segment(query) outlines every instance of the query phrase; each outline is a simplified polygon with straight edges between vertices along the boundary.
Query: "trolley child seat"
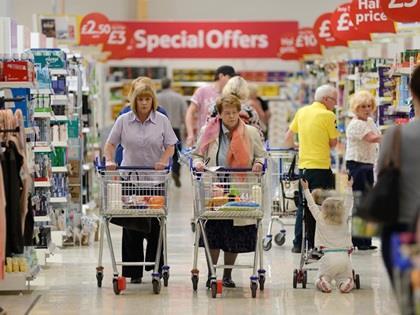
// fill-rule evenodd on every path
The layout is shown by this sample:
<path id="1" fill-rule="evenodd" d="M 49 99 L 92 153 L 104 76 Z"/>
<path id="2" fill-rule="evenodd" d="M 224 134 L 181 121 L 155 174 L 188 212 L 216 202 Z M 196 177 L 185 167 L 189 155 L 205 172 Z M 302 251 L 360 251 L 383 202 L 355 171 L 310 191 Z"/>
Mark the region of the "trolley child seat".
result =
<path id="1" fill-rule="evenodd" d="M 166 223 L 168 208 L 168 187 L 170 171 L 169 167 L 160 171 L 145 167 L 119 167 L 115 170 L 106 170 L 104 163 L 100 165 L 98 159 L 95 164 L 100 183 L 101 204 L 100 209 L 101 224 L 99 250 L 98 267 L 96 268 L 97 286 L 101 287 L 104 274 L 104 268 L 102 264 L 104 233 L 105 232 L 110 253 L 113 271 L 113 287 L 114 293 L 118 295 L 122 291 L 126 289 L 126 282 L 124 277 L 120 276 L 117 266 L 153 266 L 154 268 L 152 275 L 153 292 L 159 295 L 161 287 L 161 278 L 163 278 L 165 288 L 168 284 L 169 278 L 169 267 L 167 264 L 167 246 Z M 156 218 L 160 225 L 158 244 L 155 261 L 135 262 L 117 262 L 115 258 L 109 224 L 113 218 L 123 218 L 128 220 L 136 218 Z M 163 261 L 162 274 L 158 271 L 163 247 Z"/>

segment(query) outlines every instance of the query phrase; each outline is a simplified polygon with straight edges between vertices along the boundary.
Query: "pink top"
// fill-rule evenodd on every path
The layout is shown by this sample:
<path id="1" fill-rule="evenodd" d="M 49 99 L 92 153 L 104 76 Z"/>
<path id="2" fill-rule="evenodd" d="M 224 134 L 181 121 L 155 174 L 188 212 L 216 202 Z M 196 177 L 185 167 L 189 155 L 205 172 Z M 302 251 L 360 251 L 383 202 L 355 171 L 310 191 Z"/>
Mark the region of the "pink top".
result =
<path id="1" fill-rule="evenodd" d="M 197 130 L 199 131 L 205 124 L 212 111 L 217 99 L 220 94 L 217 90 L 214 84 L 208 84 L 210 85 L 203 86 L 197 89 L 190 100 L 195 103 L 198 107 L 198 111 Z"/>

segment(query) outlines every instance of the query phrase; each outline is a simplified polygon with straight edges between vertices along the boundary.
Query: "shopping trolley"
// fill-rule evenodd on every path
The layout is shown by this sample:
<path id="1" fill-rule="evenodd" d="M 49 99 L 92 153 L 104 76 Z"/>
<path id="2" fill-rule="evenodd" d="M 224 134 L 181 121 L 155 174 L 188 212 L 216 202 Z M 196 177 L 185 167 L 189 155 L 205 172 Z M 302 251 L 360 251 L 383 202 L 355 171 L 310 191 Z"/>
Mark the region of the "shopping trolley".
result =
<path id="1" fill-rule="evenodd" d="M 204 172 L 198 172 L 192 169 L 194 196 L 196 225 L 194 249 L 193 268 L 191 272 L 191 278 L 193 286 L 193 290 L 196 291 L 198 286 L 199 272 L 197 264 L 200 235 L 204 244 L 205 253 L 210 272 L 210 286 L 212 297 L 215 298 L 218 293 L 222 293 L 222 281 L 216 279 L 216 270 L 224 268 L 241 269 L 252 269 L 253 272 L 250 278 L 250 286 L 253 299 L 256 295 L 259 283 L 260 290 L 264 290 L 265 276 L 265 271 L 263 267 L 262 226 L 262 222 L 264 211 L 262 194 L 264 181 L 264 173 L 258 173 L 243 169 L 226 169 L 220 168 L 216 170 L 208 170 Z M 257 235 L 256 246 L 252 265 L 213 265 L 210 253 L 209 243 L 206 234 L 206 223 L 210 220 L 233 220 L 235 219 L 249 219 L 256 222 L 257 230 Z"/>
<path id="2" fill-rule="evenodd" d="M 309 248 L 308 235 L 306 229 L 306 217 L 309 211 L 307 208 L 307 203 L 306 199 L 303 194 L 302 185 L 299 184 L 298 187 L 299 187 L 298 192 L 299 203 L 303 210 L 302 215 L 302 236 L 301 253 L 299 263 L 299 267 L 293 271 L 293 288 L 297 288 L 297 284 L 301 284 L 303 289 L 306 289 L 307 284 L 308 280 L 308 271 L 317 271 L 319 268 L 309 267 L 307 266 L 321 259 L 323 255 L 327 252 L 340 252 L 345 251 L 351 254 L 353 250 L 352 248 L 315 248 L 311 249 Z M 353 269 L 352 274 L 353 280 L 357 289 L 360 289 L 360 277 Z M 304 178 L 304 174 L 302 175 L 295 175 L 293 179 L 298 180 Z M 348 219 L 348 222 L 351 222 L 351 214 Z"/>
<path id="3" fill-rule="evenodd" d="M 297 162 L 296 164 L 297 150 L 291 149 L 271 148 L 267 146 L 268 157 L 267 170 L 267 195 L 271 210 L 271 215 L 266 236 L 264 237 L 263 244 L 264 251 L 271 250 L 273 237 L 272 233 L 273 223 L 277 222 L 280 226 L 279 232 L 274 237 L 274 241 L 278 246 L 282 246 L 286 240 L 286 233 L 285 224 L 282 218 L 293 217 L 296 215 L 298 200 L 298 182 L 293 179 L 293 175 L 298 173 Z"/>
<path id="4" fill-rule="evenodd" d="M 101 202 L 100 211 L 101 223 L 98 266 L 96 269 L 97 287 L 101 287 L 102 283 L 104 268 L 102 264 L 104 233 L 105 232 L 110 253 L 113 271 L 113 287 L 114 293 L 118 295 L 122 291 L 126 289 L 126 281 L 124 277 L 120 276 L 117 266 L 153 266 L 154 268 L 152 275 L 153 292 L 159 295 L 161 287 L 161 278 L 163 278 L 165 288 L 168 284 L 169 278 L 169 267 L 167 264 L 167 250 L 166 221 L 168 209 L 168 187 L 170 168 L 160 171 L 151 168 L 139 167 L 119 167 L 115 170 L 108 170 L 102 165 L 100 165 L 96 162 L 97 173 L 100 180 Z M 158 245 L 155 261 L 145 262 L 117 262 L 115 258 L 109 224 L 113 218 L 135 219 L 136 218 L 156 218 L 160 225 Z M 159 271 L 162 247 L 163 247 L 163 260 L 162 275 Z"/>

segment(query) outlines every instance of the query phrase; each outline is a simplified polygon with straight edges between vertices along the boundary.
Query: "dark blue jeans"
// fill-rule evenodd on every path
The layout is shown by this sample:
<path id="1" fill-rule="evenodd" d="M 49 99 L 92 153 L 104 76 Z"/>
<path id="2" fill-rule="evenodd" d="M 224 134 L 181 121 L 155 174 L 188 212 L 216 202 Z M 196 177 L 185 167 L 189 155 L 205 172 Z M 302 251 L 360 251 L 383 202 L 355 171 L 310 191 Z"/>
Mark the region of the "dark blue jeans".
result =
<path id="1" fill-rule="evenodd" d="M 302 175 L 308 182 L 310 191 L 316 188 L 329 189 L 333 189 L 335 185 L 334 182 L 334 175 L 330 169 L 308 169 L 302 170 L 302 169 L 298 171 L 301 177 Z M 295 225 L 295 237 L 293 241 L 294 248 L 300 248 L 302 243 L 302 230 L 303 212 L 302 203 L 303 193 L 300 188 L 299 199 L 300 197 L 297 213 Z M 314 240 L 315 234 L 316 222 L 312 215 L 306 206 L 305 213 L 305 223 L 306 237 L 308 241 L 308 247 L 313 249 L 314 245 Z"/>
<path id="2" fill-rule="evenodd" d="M 353 179 L 353 184 L 352 188 L 354 192 L 358 192 L 363 193 L 373 186 L 374 181 L 373 164 L 364 163 L 352 161 L 347 161 L 346 166 L 350 174 Z M 353 246 L 360 247 L 367 247 L 372 245 L 372 238 L 354 237 L 352 238 Z"/>

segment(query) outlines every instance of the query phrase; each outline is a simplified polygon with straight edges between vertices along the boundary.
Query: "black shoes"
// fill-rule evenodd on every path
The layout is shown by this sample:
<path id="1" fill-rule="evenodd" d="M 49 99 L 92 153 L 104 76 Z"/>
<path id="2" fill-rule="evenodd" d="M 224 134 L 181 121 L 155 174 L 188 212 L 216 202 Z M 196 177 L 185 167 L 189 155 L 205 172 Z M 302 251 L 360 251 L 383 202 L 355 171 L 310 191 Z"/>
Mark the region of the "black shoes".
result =
<path id="1" fill-rule="evenodd" d="M 177 174 L 172 173 L 172 177 L 174 181 L 176 187 L 179 187 L 177 188 L 181 187 L 181 183 L 179 177 L 179 175 Z"/>
<path id="2" fill-rule="evenodd" d="M 358 250 L 364 251 L 367 250 L 373 250 L 377 249 L 377 246 L 369 245 L 371 246 L 367 245 L 369 246 L 357 246 Z"/>
<path id="3" fill-rule="evenodd" d="M 230 278 L 224 277 L 223 280 L 223 286 L 229 288 L 236 288 L 236 285 L 234 281 Z M 210 284 L 211 280 L 209 277 L 208 280 L 206 282 L 206 287 L 209 288 L 210 288 Z"/>
<path id="4" fill-rule="evenodd" d="M 236 288 L 236 284 L 235 283 L 230 277 L 228 278 L 229 277 L 224 277 L 223 280 L 223 286 L 229 288 Z"/>
<path id="5" fill-rule="evenodd" d="M 138 278 L 131 278 L 130 283 L 135 284 L 141 284 L 142 282 L 142 278 L 140 277 Z"/>
<path id="6" fill-rule="evenodd" d="M 301 253 L 301 248 L 299 247 L 293 247 L 291 251 L 293 253 Z"/>

